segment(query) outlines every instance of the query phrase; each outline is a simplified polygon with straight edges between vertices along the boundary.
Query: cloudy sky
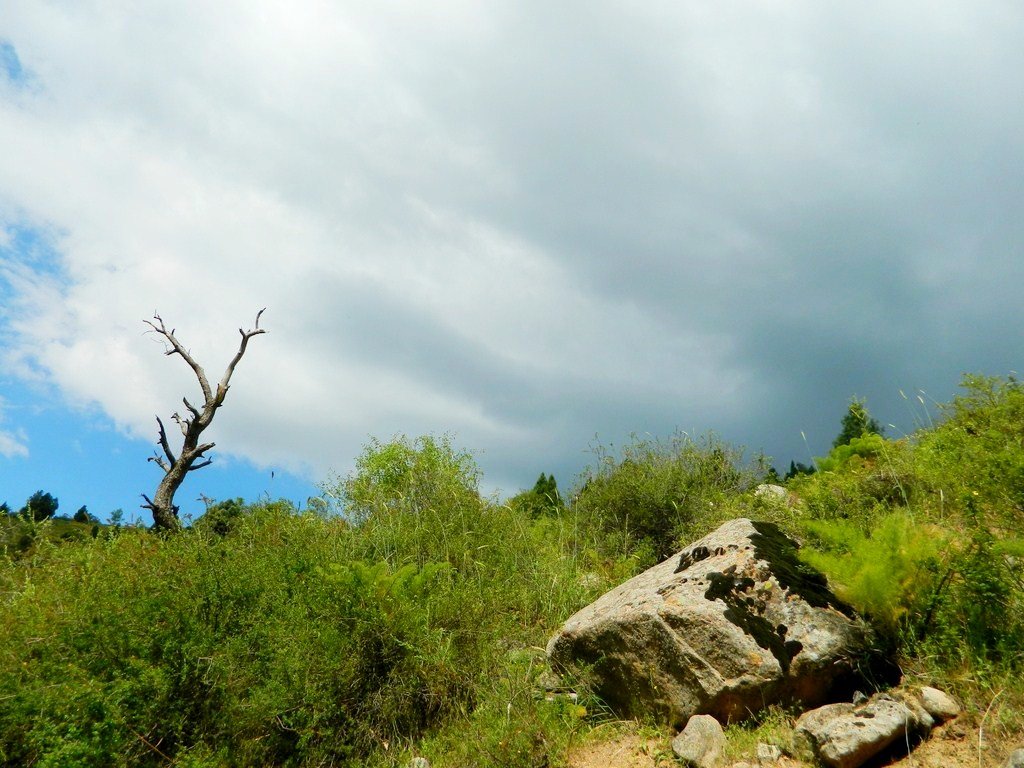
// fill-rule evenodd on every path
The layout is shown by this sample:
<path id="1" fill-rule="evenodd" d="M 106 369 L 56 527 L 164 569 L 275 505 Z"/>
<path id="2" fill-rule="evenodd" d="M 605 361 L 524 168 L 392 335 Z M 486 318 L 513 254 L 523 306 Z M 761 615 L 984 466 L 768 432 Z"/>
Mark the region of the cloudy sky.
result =
<path id="1" fill-rule="evenodd" d="M 513 492 L 548 471 L 568 487 L 598 442 L 620 445 L 629 434 L 706 433 L 771 454 L 781 468 L 826 452 L 850 396 L 859 395 L 895 436 L 928 422 L 967 371 L 1003 375 L 1020 368 L 1024 349 L 1024 13 L 1018 2 L 563 2 L 251 0 L 148 2 L 5 0 L 0 8 L 0 498 L 15 506 L 40 487 L 59 495 L 63 511 L 125 509 L 131 517 L 160 474 L 146 459 L 155 443 L 155 414 L 169 415 L 195 386 L 180 358 L 167 357 L 142 322 L 157 310 L 216 378 L 260 307 L 268 334 L 254 339 L 212 432 L 216 463 L 194 475 L 178 500 L 195 512 L 199 495 L 304 498 L 333 473 L 345 475 L 369 437 L 451 433 L 457 445 L 476 451 L 486 488 Z"/>

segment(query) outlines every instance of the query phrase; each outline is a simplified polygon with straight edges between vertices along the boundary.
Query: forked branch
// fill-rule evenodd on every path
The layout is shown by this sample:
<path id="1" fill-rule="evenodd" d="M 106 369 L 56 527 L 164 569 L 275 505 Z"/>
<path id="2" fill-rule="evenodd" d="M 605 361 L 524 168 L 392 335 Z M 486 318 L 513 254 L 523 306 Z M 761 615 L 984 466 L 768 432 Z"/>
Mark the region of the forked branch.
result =
<path id="1" fill-rule="evenodd" d="M 183 444 L 177 456 L 171 448 L 163 421 L 158 416 L 158 442 L 162 451 L 149 458 L 165 472 L 153 498 L 142 495 L 145 502 L 142 506 L 152 510 L 155 528 L 172 530 L 180 527 L 179 509 L 173 502 L 175 494 L 189 472 L 208 466 L 213 461 L 204 454 L 215 447 L 215 443 L 199 443 L 200 436 L 211 423 L 217 410 L 224 402 L 234 370 L 244 355 L 251 338 L 267 332 L 259 327 L 264 308 L 257 313 L 253 329 L 239 329 L 241 340 L 237 351 L 229 363 L 215 390 L 210 385 L 204 370 L 177 338 L 174 328 L 168 329 L 160 315 L 154 314 L 153 319 L 144 321 L 154 333 L 162 338 L 167 356 L 179 355 L 193 371 L 202 391 L 204 400 L 201 408 L 191 404 L 187 398 L 183 398 L 186 414 L 174 413 L 171 418 L 178 424 L 183 436 Z"/>

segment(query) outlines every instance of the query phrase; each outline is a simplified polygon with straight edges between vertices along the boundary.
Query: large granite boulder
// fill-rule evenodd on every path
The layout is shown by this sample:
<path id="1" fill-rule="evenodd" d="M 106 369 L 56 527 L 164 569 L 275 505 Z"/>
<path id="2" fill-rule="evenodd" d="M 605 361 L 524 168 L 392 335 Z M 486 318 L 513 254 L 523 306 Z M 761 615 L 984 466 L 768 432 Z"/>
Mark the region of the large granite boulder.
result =
<path id="1" fill-rule="evenodd" d="M 796 543 L 771 524 L 736 518 L 674 556 L 617 587 L 571 617 L 547 645 L 548 658 L 556 672 L 578 665 L 589 667 L 598 694 L 623 716 L 653 715 L 678 728 L 694 714 L 711 714 L 723 722 L 739 720 L 775 702 L 799 702 L 812 706 L 830 700 L 830 692 L 838 683 L 852 681 L 859 666 L 869 655 L 871 637 L 867 626 L 829 591 L 823 577 L 799 561 Z"/>

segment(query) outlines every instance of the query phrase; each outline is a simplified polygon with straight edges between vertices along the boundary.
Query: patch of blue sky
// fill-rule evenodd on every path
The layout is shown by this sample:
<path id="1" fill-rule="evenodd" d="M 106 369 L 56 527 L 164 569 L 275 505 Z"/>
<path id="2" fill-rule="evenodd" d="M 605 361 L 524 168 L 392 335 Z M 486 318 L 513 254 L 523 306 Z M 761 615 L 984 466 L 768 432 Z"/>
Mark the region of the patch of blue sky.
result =
<path id="1" fill-rule="evenodd" d="M 0 226 L 4 230 L 0 235 L 0 260 L 23 265 L 37 274 L 65 282 L 67 277 L 64 261 L 57 245 L 59 233 L 51 228 L 29 225 L 16 221 L 5 221 L 0 211 Z"/>
<path id="2" fill-rule="evenodd" d="M 69 407 L 58 400 L 42 397 L 39 388 L 0 378 L 8 425 L 15 423 L 29 435 L 29 456 L 0 456 L 0 501 L 17 510 L 34 491 L 43 490 L 58 498 L 60 505 L 58 514 L 71 515 L 82 506 L 105 522 L 114 510 L 122 509 L 125 522 L 140 521 L 148 526 L 152 521 L 149 511 L 141 508 L 143 493 L 152 496 L 163 473 L 153 462 L 147 461 L 157 447 L 155 420 L 153 443 L 123 434 L 99 411 Z M 225 456 L 213 450 L 213 464 L 190 474 L 176 496 L 183 520 L 196 519 L 205 511 L 205 499 L 221 500 L 240 497 L 248 501 L 285 499 L 304 509 L 309 498 L 320 494 L 314 483 L 285 471 L 258 468 L 246 461 Z"/>
<path id="3" fill-rule="evenodd" d="M 55 231 L 45 228 L 28 226 L 16 221 L 5 220 L 4 212 L 0 210 L 0 345 L 4 340 L 6 333 L 7 308 L 17 307 L 17 281 L 31 275 L 63 289 L 69 280 L 64 260 L 56 245 L 57 235 Z"/>
<path id="4" fill-rule="evenodd" d="M 0 39 L 0 77 L 10 82 L 16 86 L 27 86 L 32 80 L 32 75 L 23 65 L 13 44 L 8 40 Z"/>

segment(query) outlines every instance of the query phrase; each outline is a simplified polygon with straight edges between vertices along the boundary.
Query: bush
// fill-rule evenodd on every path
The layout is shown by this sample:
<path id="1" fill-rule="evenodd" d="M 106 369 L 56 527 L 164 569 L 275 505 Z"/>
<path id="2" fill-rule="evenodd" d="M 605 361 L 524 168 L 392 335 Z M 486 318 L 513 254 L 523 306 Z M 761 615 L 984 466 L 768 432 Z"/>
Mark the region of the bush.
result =
<path id="1" fill-rule="evenodd" d="M 586 527 L 595 547 L 610 555 L 636 558 L 640 567 L 662 560 L 677 550 L 682 540 L 688 540 L 706 531 L 723 518 L 719 508 L 727 498 L 751 488 L 764 475 L 764 466 L 748 467 L 742 463 L 743 451 L 728 446 L 711 435 L 697 442 L 680 432 L 666 441 L 636 438 L 623 448 L 620 459 L 613 458 L 603 447 L 596 450 L 598 462 L 582 476 L 578 491 L 574 494 L 573 508 Z"/>
<path id="2" fill-rule="evenodd" d="M 871 533 L 866 533 L 857 525 L 845 520 L 807 521 L 804 525 L 811 545 L 802 549 L 801 558 L 827 575 L 837 595 L 867 617 L 894 643 L 906 636 L 916 637 L 926 620 L 929 606 L 933 602 L 943 571 L 943 556 L 949 545 L 949 534 L 933 526 L 919 525 L 908 513 L 894 512 L 877 519 Z"/>
<path id="3" fill-rule="evenodd" d="M 811 543 L 804 556 L 825 572 L 843 596 L 872 619 L 882 632 L 896 641 L 904 657 L 925 657 L 942 669 L 967 668 L 1017 669 L 1024 660 L 1024 561 L 1014 553 L 1024 550 L 1020 534 L 1024 505 L 1024 393 L 1015 381 L 969 376 L 963 382 L 965 393 L 943 408 L 944 420 L 907 440 L 891 441 L 868 434 L 832 451 L 815 475 L 794 479 L 788 487 L 804 499 L 805 530 Z"/>
<path id="4" fill-rule="evenodd" d="M 442 439 L 374 443 L 334 495 L 344 500 L 344 517 L 297 511 L 286 503 L 218 506 L 210 519 L 170 537 L 132 528 L 61 546 L 42 539 L 30 558 L 0 560 L 0 763 L 49 766 L 394 764 L 415 741 L 452 743 L 450 734 L 473 726 L 494 750 L 480 765 L 526 765 L 556 749 L 581 722 L 571 714 L 525 694 L 542 668 L 530 649 L 542 645 L 554 627 L 606 586 L 583 578 L 582 556 L 573 555 L 567 525 L 555 517 L 532 521 L 528 514 L 481 498 L 474 485 L 479 473 L 470 457 Z M 505 711 L 514 689 L 517 730 L 491 716 Z M 506 751 L 498 732 L 515 736 L 517 747 Z"/>

